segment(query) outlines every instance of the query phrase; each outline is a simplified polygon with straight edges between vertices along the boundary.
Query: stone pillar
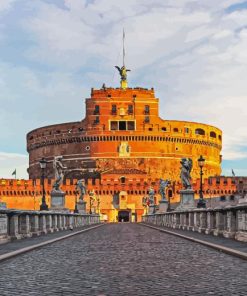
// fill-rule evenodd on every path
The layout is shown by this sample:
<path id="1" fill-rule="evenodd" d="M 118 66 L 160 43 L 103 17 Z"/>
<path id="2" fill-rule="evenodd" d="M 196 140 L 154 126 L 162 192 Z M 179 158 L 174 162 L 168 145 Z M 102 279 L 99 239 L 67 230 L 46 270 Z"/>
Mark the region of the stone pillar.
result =
<path id="1" fill-rule="evenodd" d="M 223 236 L 229 238 L 234 238 L 236 233 L 236 212 L 232 210 L 228 210 L 226 213 L 226 226 L 224 231 L 223 232 Z"/>
<path id="2" fill-rule="evenodd" d="M 11 239 L 21 239 L 21 234 L 19 234 L 19 219 L 18 215 L 12 215 L 14 216 L 10 216 L 10 235 Z"/>
<path id="3" fill-rule="evenodd" d="M 193 212 L 189 212 L 188 222 L 187 226 L 187 230 L 192 230 L 194 226 L 194 213 Z"/>
<path id="4" fill-rule="evenodd" d="M 246 206 L 245 209 L 241 209 L 237 210 L 237 231 L 235 237 L 235 239 L 240 241 L 247 242 L 247 215 Z"/>
<path id="5" fill-rule="evenodd" d="M 205 233 L 205 232 L 207 225 L 207 214 L 205 209 L 203 210 L 202 208 L 201 211 L 199 215 L 199 220 L 200 222 L 198 230 L 199 233 Z"/>
<path id="6" fill-rule="evenodd" d="M 198 230 L 200 226 L 200 213 L 199 211 L 201 210 L 196 210 L 198 209 L 194 210 L 194 221 L 192 231 L 198 231 Z"/>
<path id="7" fill-rule="evenodd" d="M 168 202 L 165 200 L 160 200 L 159 203 L 159 208 L 158 212 L 161 213 L 166 213 L 168 208 Z"/>
<path id="8" fill-rule="evenodd" d="M 214 223 L 215 225 L 214 220 L 214 212 L 212 211 L 207 211 L 207 218 L 206 216 L 207 221 L 207 225 L 205 230 L 205 234 L 211 234 L 214 230 L 215 226 Z"/>
<path id="9" fill-rule="evenodd" d="M 214 235 L 217 236 L 221 235 L 223 233 L 224 229 L 224 216 L 223 212 L 219 210 L 219 211 L 216 212 L 216 221 L 215 228 L 213 232 Z"/>
<path id="10" fill-rule="evenodd" d="M 6 214 L 0 214 L 0 244 L 3 243 L 7 242 L 9 240 L 8 237 L 8 218 Z"/>
<path id="11" fill-rule="evenodd" d="M 54 230 L 52 226 L 52 217 L 49 213 L 47 216 L 46 214 L 46 226 L 47 232 L 52 233 L 54 232 Z"/>
<path id="12" fill-rule="evenodd" d="M 47 233 L 46 224 L 46 218 L 45 214 L 41 214 L 39 217 L 39 227 L 40 231 L 42 234 L 46 234 Z"/>
<path id="13" fill-rule="evenodd" d="M 58 214 L 57 216 L 57 220 L 58 230 L 63 230 L 62 219 L 61 215 Z"/>
<path id="14" fill-rule="evenodd" d="M 30 215 L 24 214 L 23 214 L 19 216 L 19 234 L 20 232 L 21 236 L 26 237 L 31 237 L 30 225 L 29 216 Z"/>
<path id="15" fill-rule="evenodd" d="M 39 236 L 41 234 L 39 228 L 39 216 L 36 214 L 32 215 L 30 217 L 30 223 L 32 236 Z"/>
<path id="16" fill-rule="evenodd" d="M 55 214 L 53 215 L 52 216 L 52 227 L 54 231 L 59 231 L 58 226 L 58 222 L 57 215 Z"/>

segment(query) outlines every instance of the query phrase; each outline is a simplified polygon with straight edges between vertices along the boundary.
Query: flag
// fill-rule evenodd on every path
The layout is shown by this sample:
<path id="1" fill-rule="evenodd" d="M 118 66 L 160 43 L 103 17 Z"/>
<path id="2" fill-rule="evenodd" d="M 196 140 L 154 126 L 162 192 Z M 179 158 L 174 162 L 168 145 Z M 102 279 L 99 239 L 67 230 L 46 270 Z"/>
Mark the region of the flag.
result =
<path id="1" fill-rule="evenodd" d="M 232 170 L 232 176 L 235 176 L 235 173 L 233 169 Z"/>
<path id="2" fill-rule="evenodd" d="M 16 169 L 15 169 L 12 174 L 12 177 L 14 174 L 16 179 Z"/>

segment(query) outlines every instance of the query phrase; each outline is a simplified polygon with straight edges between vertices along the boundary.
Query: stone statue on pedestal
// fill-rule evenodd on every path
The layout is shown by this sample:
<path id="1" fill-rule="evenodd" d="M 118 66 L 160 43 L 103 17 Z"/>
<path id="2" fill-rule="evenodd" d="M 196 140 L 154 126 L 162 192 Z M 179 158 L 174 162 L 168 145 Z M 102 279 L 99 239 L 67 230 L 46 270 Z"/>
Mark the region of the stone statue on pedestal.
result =
<path id="1" fill-rule="evenodd" d="M 165 193 L 166 188 L 170 183 L 170 181 L 168 180 L 160 179 L 159 190 L 159 192 L 161 196 L 162 200 L 166 200 L 166 191 Z"/>
<path id="2" fill-rule="evenodd" d="M 84 201 L 84 196 L 86 193 L 86 187 L 84 181 L 85 180 L 80 179 L 82 180 L 78 180 L 76 184 L 76 190 L 78 190 L 80 195 L 79 198 L 79 200 Z"/>
<path id="3" fill-rule="evenodd" d="M 62 184 L 64 175 L 64 170 L 68 168 L 64 166 L 63 166 L 62 162 L 61 162 L 63 158 L 62 156 L 56 156 L 55 158 L 54 156 L 53 166 L 55 173 L 55 181 L 53 185 L 53 189 L 56 191 L 61 191 L 60 186 Z"/>
<path id="4" fill-rule="evenodd" d="M 149 205 L 154 205 L 154 195 L 155 195 L 153 187 L 150 187 L 149 190 Z"/>
<path id="5" fill-rule="evenodd" d="M 180 175 L 181 179 L 184 189 L 190 189 L 192 188 L 191 181 L 191 172 L 193 164 L 192 159 L 188 158 L 182 158 L 180 162 L 182 166 L 181 167 L 181 171 Z"/>

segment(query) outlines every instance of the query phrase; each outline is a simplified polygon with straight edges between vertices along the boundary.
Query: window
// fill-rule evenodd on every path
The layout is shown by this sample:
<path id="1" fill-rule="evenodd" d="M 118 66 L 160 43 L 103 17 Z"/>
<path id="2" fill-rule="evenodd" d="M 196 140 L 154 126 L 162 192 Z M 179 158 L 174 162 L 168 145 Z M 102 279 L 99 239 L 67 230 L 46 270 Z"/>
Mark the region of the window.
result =
<path id="1" fill-rule="evenodd" d="M 116 121 L 111 121 L 111 130 L 118 130 L 118 122 Z"/>
<path id="2" fill-rule="evenodd" d="M 220 201 L 226 201 L 226 197 L 224 196 L 220 196 Z"/>
<path id="3" fill-rule="evenodd" d="M 189 128 L 185 127 L 187 128 L 184 129 L 185 133 L 189 133 Z"/>
<path id="4" fill-rule="evenodd" d="M 221 134 L 220 136 L 219 134 L 218 138 L 221 142 L 222 139 Z"/>
<path id="5" fill-rule="evenodd" d="M 112 105 L 112 110 L 111 111 L 112 115 L 116 115 L 117 113 L 117 109 L 116 105 Z"/>
<path id="6" fill-rule="evenodd" d="M 144 114 L 149 114 L 150 113 L 150 109 L 149 105 L 145 105 L 144 110 Z"/>
<path id="7" fill-rule="evenodd" d="M 95 105 L 94 114 L 95 115 L 100 114 L 100 106 L 99 105 Z"/>
<path id="8" fill-rule="evenodd" d="M 135 122 L 133 121 L 127 121 L 127 129 L 130 130 L 135 130 Z"/>
<path id="9" fill-rule="evenodd" d="M 205 135 L 205 131 L 202 129 L 199 128 L 195 130 L 195 134 L 200 135 Z"/>
<path id="10" fill-rule="evenodd" d="M 121 177 L 120 180 L 120 181 L 123 185 L 125 182 L 125 177 Z"/>
<path id="11" fill-rule="evenodd" d="M 149 116 L 145 116 L 144 121 L 144 123 L 149 123 L 150 121 L 150 120 Z"/>
<path id="12" fill-rule="evenodd" d="M 126 130 L 126 121 L 119 121 L 119 130 Z"/>
<path id="13" fill-rule="evenodd" d="M 129 115 L 133 114 L 133 105 L 128 105 L 128 114 L 131 114 Z"/>
<path id="14" fill-rule="evenodd" d="M 162 127 L 161 130 L 165 132 L 166 130 L 167 132 L 167 128 L 166 127 Z"/>
<path id="15" fill-rule="evenodd" d="M 216 133 L 212 131 L 210 133 L 210 137 L 215 138 L 216 138 Z"/>
<path id="16" fill-rule="evenodd" d="M 95 121 L 94 119 L 94 124 L 99 124 L 100 120 L 99 121 L 99 116 L 96 116 Z"/>
<path id="17" fill-rule="evenodd" d="M 175 132 L 179 132 L 178 128 L 174 128 L 173 131 Z"/>

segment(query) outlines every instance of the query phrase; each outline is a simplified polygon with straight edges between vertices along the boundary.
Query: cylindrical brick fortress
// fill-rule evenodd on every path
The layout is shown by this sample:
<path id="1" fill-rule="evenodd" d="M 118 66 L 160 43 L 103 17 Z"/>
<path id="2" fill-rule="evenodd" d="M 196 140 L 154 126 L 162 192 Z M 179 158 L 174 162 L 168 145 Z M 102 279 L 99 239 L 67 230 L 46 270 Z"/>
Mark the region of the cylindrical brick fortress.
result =
<path id="1" fill-rule="evenodd" d="M 29 154 L 29 175 L 31 179 L 40 177 L 40 170 L 39 161 L 43 156 L 49 162 L 46 172 L 46 177 L 50 178 L 54 177 L 52 162 L 55 156 L 63 155 L 63 164 L 68 168 L 65 174 L 65 178 L 84 178 L 88 176 L 98 178 L 102 172 L 123 169 L 137 169 L 146 173 L 153 178 L 168 178 L 174 180 L 180 179 L 180 160 L 184 157 L 189 157 L 193 159 L 193 165 L 192 178 L 199 178 L 199 169 L 197 162 L 198 156 L 203 155 L 206 160 L 204 171 L 204 177 L 220 175 L 221 171 L 221 164 L 222 132 L 218 128 L 204 124 L 192 122 L 169 120 L 164 120 L 159 117 L 158 100 L 155 96 L 153 89 L 149 90 L 141 88 L 103 88 L 99 90 L 92 89 L 90 98 L 86 99 L 86 116 L 82 121 L 53 125 L 36 129 L 27 134 L 27 150 Z"/>

